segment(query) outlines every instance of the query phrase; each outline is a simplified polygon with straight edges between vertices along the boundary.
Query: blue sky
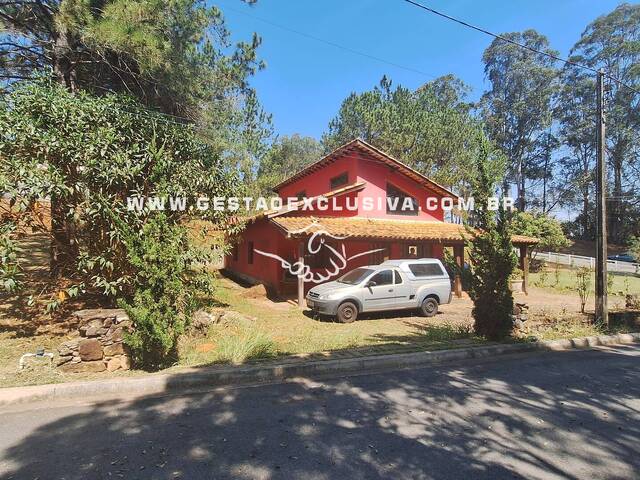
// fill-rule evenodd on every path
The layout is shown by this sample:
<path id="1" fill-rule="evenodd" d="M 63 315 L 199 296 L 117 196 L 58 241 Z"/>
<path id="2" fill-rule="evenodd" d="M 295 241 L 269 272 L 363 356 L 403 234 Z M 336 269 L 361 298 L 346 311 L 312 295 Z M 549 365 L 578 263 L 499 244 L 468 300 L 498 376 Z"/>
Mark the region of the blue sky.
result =
<path id="1" fill-rule="evenodd" d="M 248 38 L 256 31 L 264 40 L 259 52 L 268 67 L 256 75 L 252 81 L 266 110 L 272 114 L 276 131 L 280 135 L 298 133 L 319 138 L 337 112 L 343 99 L 353 91 L 359 92 L 371 89 L 385 73 L 394 83 L 414 88 L 438 76 L 452 73 L 473 87 L 473 98 L 477 98 L 486 87 L 481 59 L 482 53 L 491 41 L 490 37 L 429 13 L 400 0 L 333 0 L 311 1 L 259 0 L 256 5 L 250 6 L 237 0 L 223 0 L 216 3 L 223 11 L 234 41 Z M 614 9 L 619 2 L 606 0 L 503 0 L 462 0 L 458 1 L 424 0 L 427 5 L 497 33 L 535 29 L 549 38 L 551 45 L 565 56 L 588 24 L 598 16 Z M 275 26 L 271 23 L 311 35 L 423 73 L 407 70 L 355 54 Z"/>

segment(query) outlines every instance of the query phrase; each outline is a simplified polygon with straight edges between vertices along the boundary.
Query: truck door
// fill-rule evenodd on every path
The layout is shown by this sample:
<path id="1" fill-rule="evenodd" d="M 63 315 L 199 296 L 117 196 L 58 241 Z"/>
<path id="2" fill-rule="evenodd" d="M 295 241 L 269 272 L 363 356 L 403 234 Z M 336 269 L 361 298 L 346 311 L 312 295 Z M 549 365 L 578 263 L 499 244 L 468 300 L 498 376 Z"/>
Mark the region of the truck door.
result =
<path id="1" fill-rule="evenodd" d="M 378 272 L 370 278 L 368 282 L 363 288 L 363 303 L 365 311 L 372 311 L 390 309 L 394 308 L 393 306 L 397 299 L 394 282 L 394 277 L 393 270 L 387 269 Z"/>
<path id="2" fill-rule="evenodd" d="M 394 308 L 408 308 L 416 306 L 415 293 L 413 290 L 414 288 L 401 272 L 398 270 L 394 270 L 394 293 L 396 297 Z"/>

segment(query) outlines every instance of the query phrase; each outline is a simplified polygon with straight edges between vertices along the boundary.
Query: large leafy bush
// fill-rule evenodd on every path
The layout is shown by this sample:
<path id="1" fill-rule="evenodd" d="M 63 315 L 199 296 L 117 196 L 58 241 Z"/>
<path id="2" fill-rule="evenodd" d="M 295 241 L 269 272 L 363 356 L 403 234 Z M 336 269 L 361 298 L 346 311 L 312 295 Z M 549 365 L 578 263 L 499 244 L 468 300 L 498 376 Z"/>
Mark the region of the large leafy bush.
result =
<path id="1" fill-rule="evenodd" d="M 127 209 L 127 196 L 210 197 L 242 195 L 238 180 L 221 155 L 199 136 L 194 127 L 181 124 L 138 107 L 135 101 L 115 94 L 97 97 L 82 93 L 71 94 L 61 87 L 44 80 L 17 87 L 0 102 L 0 189 L 12 204 L 21 205 L 17 212 L 25 216 L 32 214 L 37 200 L 51 199 L 53 210 L 63 213 L 53 229 L 64 232 L 68 245 L 56 244 L 61 235 L 52 235 L 54 248 L 64 249 L 65 271 L 75 282 L 72 293 L 90 291 L 101 294 L 109 302 L 121 297 L 129 310 L 136 327 L 129 340 L 137 358 L 154 367 L 169 357 L 176 339 L 187 323 L 194 304 L 194 288 L 198 286 L 193 270 L 212 252 L 194 249 L 183 225 L 195 215 L 229 229 L 229 211 L 204 210 L 159 212 L 148 208 L 140 211 Z M 3 216 L 2 271 L 14 277 L 9 286 L 16 285 L 19 268 L 12 252 L 12 225 L 19 219 Z"/>

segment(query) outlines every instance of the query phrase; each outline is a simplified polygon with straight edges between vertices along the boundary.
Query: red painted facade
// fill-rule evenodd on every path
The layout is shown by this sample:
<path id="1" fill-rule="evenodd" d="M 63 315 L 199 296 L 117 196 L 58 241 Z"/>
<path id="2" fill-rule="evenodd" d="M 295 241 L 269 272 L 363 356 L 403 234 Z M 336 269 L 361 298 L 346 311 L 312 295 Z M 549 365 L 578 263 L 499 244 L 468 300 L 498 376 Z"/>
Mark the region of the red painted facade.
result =
<path id="1" fill-rule="evenodd" d="M 319 217 L 352 217 L 389 219 L 407 221 L 444 221 L 444 213 L 441 207 L 434 211 L 426 211 L 427 199 L 432 198 L 440 206 L 441 194 L 410 177 L 400 169 L 360 152 L 349 151 L 342 155 L 337 150 L 333 158 L 307 174 L 293 176 L 294 180 L 283 183 L 276 193 L 286 202 L 287 198 L 303 195 L 308 198 L 325 195 L 329 192 L 359 183 L 358 189 L 330 198 L 328 210 L 298 211 L 284 214 L 291 216 L 298 215 Z M 289 294 L 297 291 L 297 278 L 287 273 L 278 260 L 261 255 L 257 250 L 274 254 L 292 264 L 299 259 L 300 244 L 306 247 L 307 239 L 289 238 L 286 232 L 270 221 L 268 216 L 258 216 L 248 224 L 233 252 L 226 258 L 225 268 L 250 280 L 262 283 L 277 294 Z M 417 256 L 442 258 L 443 246 L 440 242 L 382 241 L 372 239 L 346 239 L 335 244 L 344 243 L 347 256 L 383 247 L 384 253 L 364 255 L 349 262 L 347 267 L 339 275 L 356 267 L 380 262 L 390 258 L 406 258 L 409 251 L 417 250 Z M 387 191 L 389 185 L 416 199 L 421 208 L 415 216 L 388 212 L 386 206 Z M 317 263 L 318 259 L 307 253 L 304 260 L 307 265 Z M 313 267 L 314 272 L 327 272 L 327 265 Z M 357 205 L 357 211 L 347 211 L 346 204 Z M 339 178 L 344 182 L 337 186 L 330 182 Z M 372 205 L 371 209 L 365 208 L 366 198 Z M 316 284 L 305 283 L 306 291 Z M 333 209 L 334 201 L 339 209 Z"/>

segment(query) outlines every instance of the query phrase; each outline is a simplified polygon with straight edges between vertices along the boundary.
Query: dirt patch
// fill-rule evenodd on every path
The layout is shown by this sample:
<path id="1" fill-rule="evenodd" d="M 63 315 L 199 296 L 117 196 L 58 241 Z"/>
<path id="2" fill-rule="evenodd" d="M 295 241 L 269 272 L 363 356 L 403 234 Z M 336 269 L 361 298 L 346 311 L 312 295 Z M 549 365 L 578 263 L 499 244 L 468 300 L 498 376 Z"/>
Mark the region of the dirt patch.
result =
<path id="1" fill-rule="evenodd" d="M 65 335 L 77 327 L 77 321 L 71 316 L 72 312 L 82 309 L 102 307 L 98 297 L 87 295 L 81 299 L 69 298 L 65 290 L 75 282 L 68 278 L 50 278 L 48 273 L 49 243 L 49 236 L 45 233 L 37 233 L 23 236 L 19 238 L 19 254 L 23 268 L 23 274 L 21 281 L 24 287 L 17 295 L 0 293 L 0 333 L 7 333 L 17 337 L 22 337 L 34 335 Z M 47 304 L 53 300 L 61 302 L 60 307 L 52 313 L 47 313 Z"/>
<path id="2" fill-rule="evenodd" d="M 243 294 L 246 298 L 253 299 L 262 299 L 267 298 L 267 290 L 264 285 L 260 284 L 251 287 L 244 290 Z"/>

